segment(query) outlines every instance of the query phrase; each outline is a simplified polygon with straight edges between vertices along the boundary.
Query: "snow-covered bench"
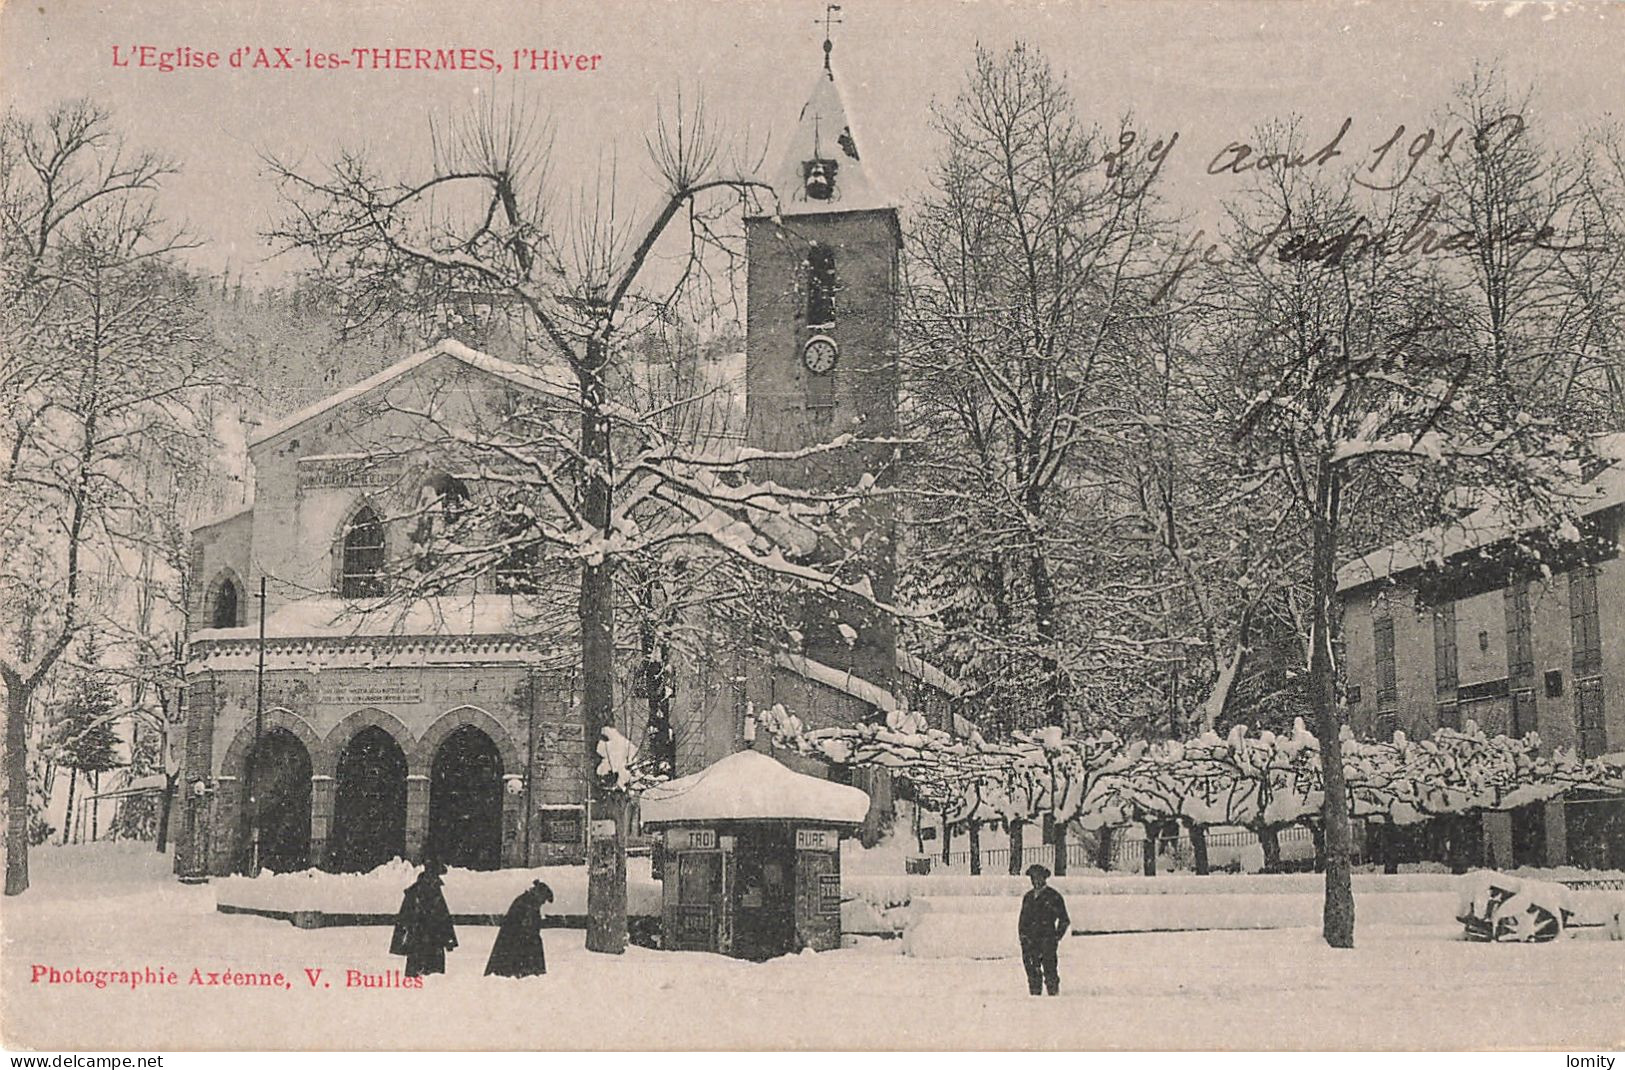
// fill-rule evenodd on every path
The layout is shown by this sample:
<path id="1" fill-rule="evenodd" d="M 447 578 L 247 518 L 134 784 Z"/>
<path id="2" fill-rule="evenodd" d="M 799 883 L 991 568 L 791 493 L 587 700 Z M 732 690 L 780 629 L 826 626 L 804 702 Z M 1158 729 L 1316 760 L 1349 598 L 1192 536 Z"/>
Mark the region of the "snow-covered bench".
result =
<path id="1" fill-rule="evenodd" d="M 1486 942 L 1547 942 L 1576 929 L 1603 928 L 1612 939 L 1625 939 L 1625 895 L 1606 888 L 1593 888 L 1597 881 L 1562 882 L 1521 877 L 1490 871 L 1479 871 L 1463 876 L 1457 916 L 1470 940 Z"/>

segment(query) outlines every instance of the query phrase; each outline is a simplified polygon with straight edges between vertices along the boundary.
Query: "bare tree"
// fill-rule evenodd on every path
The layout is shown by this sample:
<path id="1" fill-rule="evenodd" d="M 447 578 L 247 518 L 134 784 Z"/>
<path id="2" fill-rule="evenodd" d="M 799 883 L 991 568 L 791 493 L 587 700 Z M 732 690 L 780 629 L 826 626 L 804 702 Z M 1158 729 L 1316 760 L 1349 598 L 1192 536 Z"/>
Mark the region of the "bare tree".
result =
<path id="1" fill-rule="evenodd" d="M 1348 796 L 1343 779 L 1336 584 L 1347 541 L 1371 529 L 1442 515 L 1444 500 L 1466 487 L 1495 498 L 1515 527 L 1548 530 L 1573 507 L 1565 492 L 1574 485 L 1586 447 L 1563 427 L 1533 414 L 1523 402 L 1527 386 L 1506 375 L 1499 352 L 1468 327 L 1457 292 L 1440 261 L 1371 241 L 1354 248 L 1344 239 L 1368 224 L 1376 235 L 1400 232 L 1410 201 L 1392 192 L 1366 196 L 1352 181 L 1337 183 L 1279 169 L 1259 180 L 1252 199 L 1232 208 L 1232 249 L 1245 250 L 1216 273 L 1213 359 L 1233 369 L 1239 388 L 1230 419 L 1248 462 L 1240 477 L 1260 487 L 1274 482 L 1288 494 L 1294 519 L 1308 533 L 1309 672 L 1314 722 L 1326 776 L 1322 818 L 1326 858 L 1325 940 L 1335 948 L 1354 945 L 1354 907 L 1349 874 L 1350 838 Z M 1292 127 L 1265 130 L 1260 140 L 1290 153 L 1297 148 Z M 1499 226 L 1477 239 L 1495 245 L 1520 239 Z"/>
<path id="2" fill-rule="evenodd" d="M 424 272 L 454 287 L 503 296 L 523 311 L 534 346 L 526 358 L 540 372 L 537 392 L 499 427 L 472 429 L 442 423 L 437 434 L 481 463 L 506 490 L 468 512 L 463 538 L 395 593 L 402 598 L 431 594 L 525 554 L 578 568 L 577 611 L 583 685 L 584 767 L 597 821 L 613 823 L 614 834 L 594 837 L 590 862 L 588 948 L 618 954 L 626 944 L 624 791 L 597 775 L 600 742 L 614 723 L 616 580 L 620 564 L 677 546 L 700 543 L 782 576 L 864 594 L 867 586 L 800 562 L 782 550 L 800 526 L 839 511 L 843 494 L 809 494 L 748 481 L 749 465 L 771 459 L 795 459 L 848 445 L 841 441 L 782 456 L 677 434 L 653 411 L 640 411 L 619 372 L 626 364 L 627 338 L 685 306 L 726 303 L 741 230 L 733 222 L 744 205 L 772 204 L 772 188 L 754 177 L 754 164 L 731 160 L 703 105 L 685 109 L 679 97 L 675 113 L 662 113 L 646 143 L 657 187 L 653 210 L 634 222 L 618 199 L 619 174 L 612 162 L 585 193 L 566 200 L 549 180 L 550 126 L 526 106 L 490 103 L 446 127 L 432 129 L 435 161 L 424 177 L 402 181 L 383 178 L 360 156 L 345 154 L 321 174 L 308 174 L 292 163 L 268 161 L 290 209 L 272 237 L 315 256 L 322 274 L 356 305 L 377 310 Z M 563 392 L 545 371 L 563 368 L 574 388 Z"/>
<path id="3" fill-rule="evenodd" d="M 1083 122 L 1063 78 L 1035 51 L 1021 46 L 1001 55 L 979 50 L 963 92 L 936 116 L 946 147 L 912 225 L 905 344 L 908 431 L 923 444 L 914 457 L 910 523 L 915 542 L 917 587 L 943 609 L 944 655 L 965 674 L 987 717 L 1012 707 L 1032 709 L 1044 723 L 1064 724 L 1081 679 L 1090 626 L 1077 626 L 1080 562 L 1075 550 L 1102 529 L 1127 521 L 1128 503 L 1112 503 L 1094 457 L 1143 417 L 1120 404 L 1120 370 L 1133 325 L 1149 303 L 1158 220 L 1149 166 L 1118 166 L 1109 156 L 1131 136 L 1126 127 L 1109 139 Z"/>
<path id="4" fill-rule="evenodd" d="M 4 496 L 0 597 L 22 612 L 6 615 L 0 669 L 7 696 L 7 895 L 27 890 L 27 730 L 31 699 L 100 602 L 105 609 L 121 552 L 140 545 L 152 532 L 147 517 L 153 502 L 173 501 L 143 483 L 140 456 L 197 441 L 194 406 L 201 392 L 219 381 L 209 367 L 191 282 L 168 262 L 187 242 L 165 226 L 154 209 L 154 194 L 174 166 L 159 157 L 125 151 L 107 113 L 84 101 L 60 106 L 37 123 L 10 113 L 0 133 L 0 222 L 4 227 L 3 279 L 5 346 L 5 483 L 16 491 Z"/>

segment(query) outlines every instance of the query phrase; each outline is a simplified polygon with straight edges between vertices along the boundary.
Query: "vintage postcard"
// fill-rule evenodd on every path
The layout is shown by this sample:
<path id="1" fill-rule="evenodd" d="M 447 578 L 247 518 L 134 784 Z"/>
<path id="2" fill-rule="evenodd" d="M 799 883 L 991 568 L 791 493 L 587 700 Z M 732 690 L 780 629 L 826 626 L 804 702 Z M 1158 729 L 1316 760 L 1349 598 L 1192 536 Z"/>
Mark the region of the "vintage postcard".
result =
<path id="1" fill-rule="evenodd" d="M 1608 1070 L 1625 1036 L 1625 416 L 1625 4 L 1594 2 L 609 0 L 605 3 L 10 0 L 0 12 L 0 432 L 0 687 L 5 693 L 5 895 L 0 904 L 0 1039 L 10 1052 L 718 1050 L 1533 1051 Z"/>

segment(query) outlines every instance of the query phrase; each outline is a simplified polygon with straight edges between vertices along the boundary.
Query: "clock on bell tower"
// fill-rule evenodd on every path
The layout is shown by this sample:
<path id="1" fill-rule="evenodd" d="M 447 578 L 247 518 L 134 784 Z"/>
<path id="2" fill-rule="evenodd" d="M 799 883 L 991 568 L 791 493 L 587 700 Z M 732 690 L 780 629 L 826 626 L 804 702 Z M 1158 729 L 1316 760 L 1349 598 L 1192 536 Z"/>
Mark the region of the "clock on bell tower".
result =
<path id="1" fill-rule="evenodd" d="M 770 175 L 774 200 L 746 220 L 748 257 L 746 397 L 748 444 L 772 451 L 799 450 L 849 433 L 860 439 L 896 439 L 898 382 L 898 286 L 901 239 L 896 204 L 877 187 L 859 151 L 859 144 L 830 64 L 831 43 L 826 38 L 824 58 L 779 168 Z M 895 677 L 895 637 L 891 621 L 852 596 L 808 594 L 801 609 L 806 656 L 884 687 Z M 891 602 L 895 583 L 895 523 L 890 501 L 879 497 L 855 509 L 818 551 L 825 563 L 845 558 L 870 582 L 877 600 Z M 785 485 L 832 491 L 853 487 L 869 473 L 880 487 L 888 485 L 895 447 L 876 443 L 832 451 L 804 461 L 763 463 L 756 475 Z"/>

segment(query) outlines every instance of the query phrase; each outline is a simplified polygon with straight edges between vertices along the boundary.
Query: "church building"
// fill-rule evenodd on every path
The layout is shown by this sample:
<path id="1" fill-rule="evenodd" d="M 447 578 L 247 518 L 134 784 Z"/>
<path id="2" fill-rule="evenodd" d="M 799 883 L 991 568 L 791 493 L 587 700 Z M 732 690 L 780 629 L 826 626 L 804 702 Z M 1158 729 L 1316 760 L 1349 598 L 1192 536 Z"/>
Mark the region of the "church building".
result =
<path id="1" fill-rule="evenodd" d="M 496 358 L 448 339 L 263 428 L 250 441 L 254 505 L 193 532 L 185 771 L 176 872 L 193 878 L 253 868 L 367 870 L 396 856 L 478 868 L 581 862 L 590 828 L 587 744 L 582 735 L 574 588 L 525 582 L 529 561 L 514 561 L 431 598 L 380 600 L 424 531 L 478 491 L 479 474 L 441 444 L 446 425 L 499 417 L 528 395 L 574 396 L 572 377 Z M 897 429 L 900 230 L 896 207 L 869 174 L 831 68 L 826 55 L 780 168 L 771 175 L 776 198 L 745 221 L 748 261 L 744 444 L 783 453 L 852 433 L 869 444 L 804 461 L 764 463 L 750 478 L 818 489 L 891 478 Z M 793 643 L 770 648 L 747 642 L 676 667 L 677 775 L 692 773 L 737 750 L 768 745 L 755 734 L 752 711 L 780 703 L 811 725 L 875 718 L 902 704 L 946 718 L 955 682 L 898 647 L 892 622 L 859 598 L 807 596 Z M 891 602 L 895 584 L 895 516 L 883 497 L 846 517 L 831 542 L 862 560 L 877 602 Z M 637 743 L 647 723 L 647 704 L 631 699 L 637 676 L 632 656 L 615 684 L 621 732 Z M 875 779 L 873 817 L 884 821 L 890 793 Z"/>

